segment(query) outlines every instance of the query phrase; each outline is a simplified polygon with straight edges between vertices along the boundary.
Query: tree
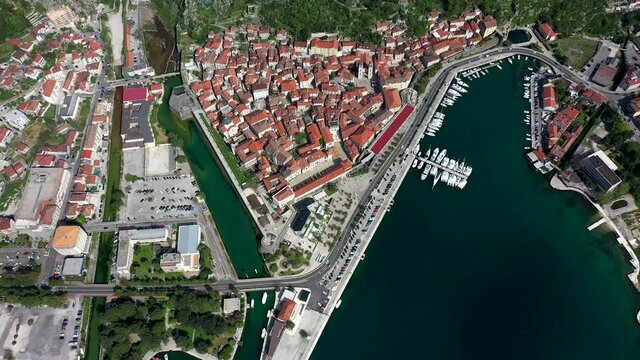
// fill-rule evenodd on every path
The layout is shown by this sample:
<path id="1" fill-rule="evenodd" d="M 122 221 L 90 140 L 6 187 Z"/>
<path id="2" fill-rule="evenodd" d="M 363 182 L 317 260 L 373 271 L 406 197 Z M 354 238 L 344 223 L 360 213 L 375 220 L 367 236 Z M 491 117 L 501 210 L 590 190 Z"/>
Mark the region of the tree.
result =
<path id="1" fill-rule="evenodd" d="M 212 344 L 209 340 L 201 338 L 197 338 L 194 342 L 194 347 L 196 351 L 203 354 L 208 352 Z"/>
<path id="2" fill-rule="evenodd" d="M 299 333 L 301 337 L 305 338 L 305 339 L 309 337 L 310 335 L 306 330 L 302 329 L 300 329 Z"/>
<path id="3" fill-rule="evenodd" d="M 193 344 L 191 340 L 191 336 L 186 331 L 181 329 L 175 328 L 172 332 L 172 336 L 177 345 L 182 349 L 182 350 L 187 351 L 193 348 Z"/>
<path id="4" fill-rule="evenodd" d="M 176 161 L 177 162 L 181 164 L 186 162 L 186 158 L 185 155 L 184 155 L 180 154 L 182 155 L 177 155 L 175 159 Z"/>
<path id="5" fill-rule="evenodd" d="M 285 328 L 289 330 L 291 330 L 295 327 L 295 323 L 292 321 L 291 320 L 287 320 L 287 322 L 285 324 Z"/>

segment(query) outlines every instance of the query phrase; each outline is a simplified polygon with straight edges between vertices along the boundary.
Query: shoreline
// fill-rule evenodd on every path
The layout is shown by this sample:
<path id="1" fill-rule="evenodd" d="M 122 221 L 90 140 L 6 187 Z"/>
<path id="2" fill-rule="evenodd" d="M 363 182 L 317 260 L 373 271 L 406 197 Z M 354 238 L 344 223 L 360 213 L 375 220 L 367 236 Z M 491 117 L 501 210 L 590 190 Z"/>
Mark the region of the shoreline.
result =
<path id="1" fill-rule="evenodd" d="M 633 271 L 627 275 L 627 276 L 636 289 L 637 292 L 640 296 L 640 283 L 639 279 L 640 273 L 640 261 L 628 241 L 612 219 L 608 215 L 600 205 L 596 203 L 582 190 L 568 186 L 559 178 L 557 172 L 550 181 L 550 186 L 554 189 L 560 191 L 568 191 L 578 193 L 592 205 L 598 212 L 609 226 L 617 235 L 617 241 L 626 251 L 630 258 L 629 263 L 633 266 Z M 637 322 L 640 323 L 640 310 L 639 310 L 636 317 Z"/>
<path id="2" fill-rule="evenodd" d="M 466 70 L 501 60 L 516 55 L 531 56 L 531 54 L 521 54 L 515 49 L 501 54 L 497 54 L 493 57 L 482 57 L 469 63 L 459 65 L 455 63 L 449 64 L 450 68 L 443 68 L 433 76 L 424 94 L 433 89 L 431 87 L 441 74 L 449 70 L 438 92 L 430 104 L 423 103 L 424 96 L 418 100 L 415 115 L 419 113 L 418 106 L 428 106 L 424 118 L 412 120 L 418 122 L 418 126 L 405 150 L 410 151 L 421 139 L 420 135 L 428 125 L 440 102 L 451 82 L 460 73 Z M 336 296 L 332 298 L 327 306 L 331 311 L 322 314 L 324 320 L 317 335 L 312 337 L 310 346 L 299 359 L 309 359 L 335 309 L 335 305 L 342 296 L 360 260 L 360 256 L 366 249 L 373 238 L 378 227 L 384 217 L 384 212 L 380 212 L 382 216 L 377 217 L 370 229 L 371 233 L 368 232 L 367 238 L 357 255 L 358 261 L 354 262 L 354 266 L 345 273 L 345 280 L 339 286 L 336 292 Z M 618 241 L 630 255 L 634 271 L 627 275 L 638 291 L 640 291 L 640 284 L 638 284 L 638 274 L 640 274 L 640 262 L 624 237 L 615 224 L 598 204 L 593 203 L 586 194 L 582 194 L 604 217 L 615 232 L 619 235 Z M 399 180 L 385 200 L 385 205 L 394 197 L 410 167 L 410 163 L 407 168 L 399 172 Z M 545 61 L 533 56 L 533 58 L 544 63 L 556 72 L 556 69 Z M 563 189 L 557 188 L 552 184 L 555 190 L 576 190 L 569 188 Z M 635 318 L 640 324 L 640 311 Z M 457 61 L 464 61 L 463 58 Z"/>

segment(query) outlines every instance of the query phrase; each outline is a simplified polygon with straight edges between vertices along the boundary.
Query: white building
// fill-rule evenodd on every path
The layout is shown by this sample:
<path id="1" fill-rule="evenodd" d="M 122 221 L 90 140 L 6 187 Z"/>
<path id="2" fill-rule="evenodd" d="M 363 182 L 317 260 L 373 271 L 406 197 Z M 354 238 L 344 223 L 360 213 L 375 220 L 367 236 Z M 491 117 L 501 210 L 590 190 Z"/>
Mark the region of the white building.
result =
<path id="1" fill-rule="evenodd" d="M 16 109 L 2 108 L 4 109 L 0 109 L 0 116 L 6 125 L 10 126 L 20 131 L 22 130 L 29 124 L 30 120 L 24 113 Z"/>

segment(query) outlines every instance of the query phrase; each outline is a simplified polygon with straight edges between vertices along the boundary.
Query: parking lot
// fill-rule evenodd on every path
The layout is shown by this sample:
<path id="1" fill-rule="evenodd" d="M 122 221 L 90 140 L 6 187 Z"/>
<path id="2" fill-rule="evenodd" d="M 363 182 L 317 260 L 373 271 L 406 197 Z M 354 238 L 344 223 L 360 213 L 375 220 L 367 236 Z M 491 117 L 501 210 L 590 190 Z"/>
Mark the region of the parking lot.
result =
<path id="1" fill-rule="evenodd" d="M 81 302 L 77 300 L 71 300 L 69 307 L 65 309 L 47 308 L 28 308 L 3 306 L 0 310 L 0 341 L 3 351 L 9 350 L 15 359 L 44 360 L 60 360 L 74 359 L 78 356 L 77 345 L 80 339 L 82 315 Z"/>
<path id="2" fill-rule="evenodd" d="M 149 220 L 193 216 L 194 214 L 194 206 L 193 199 L 198 193 L 195 181 L 190 175 L 183 175 L 181 176 L 163 176 L 146 178 L 143 180 L 133 182 L 126 186 L 127 194 L 126 211 L 122 213 L 121 217 L 125 220 Z"/>

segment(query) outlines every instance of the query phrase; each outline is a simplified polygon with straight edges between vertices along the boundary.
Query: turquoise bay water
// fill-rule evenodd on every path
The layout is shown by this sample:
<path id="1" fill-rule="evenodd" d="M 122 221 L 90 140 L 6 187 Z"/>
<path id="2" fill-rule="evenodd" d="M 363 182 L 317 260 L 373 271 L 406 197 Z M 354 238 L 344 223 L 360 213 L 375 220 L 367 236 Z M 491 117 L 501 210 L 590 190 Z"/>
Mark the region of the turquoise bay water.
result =
<path id="1" fill-rule="evenodd" d="M 432 177 L 422 183 L 416 170 L 411 170 L 396 196 L 393 208 L 385 217 L 344 295 L 342 306 L 333 314 L 311 359 L 582 359 L 640 359 L 640 331 L 635 318 L 640 306 L 639 297 L 626 276 L 632 269 L 612 234 L 604 228 L 588 233 L 586 227 L 598 217 L 585 200 L 575 194 L 556 191 L 548 186 L 549 179 L 533 171 L 523 155 L 527 128 L 523 121 L 528 101 L 522 97 L 523 77 L 534 63 L 522 61 L 511 65 L 504 61 L 502 71 L 494 67 L 487 76 L 469 82 L 470 90 L 453 107 L 445 109 L 446 118 L 437 138 L 424 137 L 422 148 L 447 148 L 450 156 L 466 160 L 474 169 L 466 188 L 461 190 L 439 185 L 431 189 Z"/>

